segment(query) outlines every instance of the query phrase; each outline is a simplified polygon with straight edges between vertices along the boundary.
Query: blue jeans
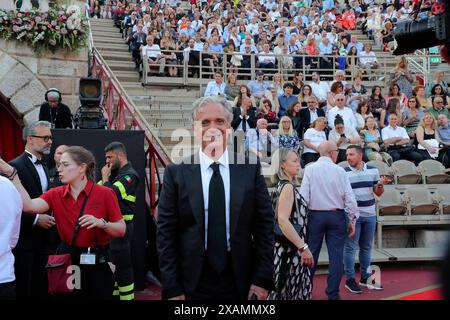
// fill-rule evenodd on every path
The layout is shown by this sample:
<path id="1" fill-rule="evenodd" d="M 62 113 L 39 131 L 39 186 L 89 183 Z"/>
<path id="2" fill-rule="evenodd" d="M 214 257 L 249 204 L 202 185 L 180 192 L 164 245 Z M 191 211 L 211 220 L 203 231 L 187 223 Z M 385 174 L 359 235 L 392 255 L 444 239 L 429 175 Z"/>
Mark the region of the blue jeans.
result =
<path id="1" fill-rule="evenodd" d="M 317 266 L 324 236 L 326 241 L 329 258 L 329 272 L 327 280 L 327 285 L 326 294 L 330 300 L 339 298 L 339 288 L 343 272 L 343 253 L 344 245 L 347 233 L 346 215 L 344 211 L 310 211 L 307 229 L 307 242 L 314 259 L 315 266 Z M 311 268 L 312 277 L 315 272 L 315 268 Z"/>
<path id="2" fill-rule="evenodd" d="M 362 217 L 360 216 L 356 222 L 355 231 L 355 235 L 351 238 L 347 237 L 344 248 L 344 268 L 347 279 L 355 278 L 355 254 L 359 244 L 359 258 L 361 278 L 366 279 L 371 275 L 368 272 L 371 262 L 371 255 L 372 243 L 376 227 L 376 216 L 366 217 Z"/>

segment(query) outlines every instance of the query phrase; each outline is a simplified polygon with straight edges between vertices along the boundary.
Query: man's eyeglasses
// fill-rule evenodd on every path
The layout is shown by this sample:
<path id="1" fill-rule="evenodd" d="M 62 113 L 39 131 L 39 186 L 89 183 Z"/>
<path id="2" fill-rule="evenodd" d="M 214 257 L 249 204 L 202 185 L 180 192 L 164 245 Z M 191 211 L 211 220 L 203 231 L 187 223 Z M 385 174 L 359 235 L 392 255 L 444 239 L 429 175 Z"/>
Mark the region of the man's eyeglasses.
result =
<path id="1" fill-rule="evenodd" d="M 344 101 L 344 99 L 336 99 L 336 101 Z"/>
<path id="2" fill-rule="evenodd" d="M 44 142 L 48 142 L 48 141 L 53 139 L 52 136 L 43 136 L 31 135 L 31 137 L 40 138 L 44 140 Z"/>
<path id="3" fill-rule="evenodd" d="M 314 101 L 308 101 L 307 104 L 315 104 L 318 102 Z"/>

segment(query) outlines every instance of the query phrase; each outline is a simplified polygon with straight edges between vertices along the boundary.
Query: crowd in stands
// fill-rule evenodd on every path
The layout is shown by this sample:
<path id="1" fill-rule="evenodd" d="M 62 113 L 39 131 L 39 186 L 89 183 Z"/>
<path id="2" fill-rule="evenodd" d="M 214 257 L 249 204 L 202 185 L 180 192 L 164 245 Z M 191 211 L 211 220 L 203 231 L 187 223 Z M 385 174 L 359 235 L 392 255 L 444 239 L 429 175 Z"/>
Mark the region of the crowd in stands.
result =
<path id="1" fill-rule="evenodd" d="M 245 131 L 247 150 L 252 150 L 261 156 L 260 136 L 268 137 L 269 144 L 302 152 L 303 166 L 318 159 L 317 146 L 326 139 L 335 141 L 342 152 L 337 160 L 345 160 L 345 148 L 350 144 L 361 144 L 365 151 L 365 160 L 381 160 L 389 163 L 399 159 L 407 159 L 417 163 L 424 159 L 436 158 L 450 166 L 447 148 L 438 128 L 438 118 L 441 114 L 450 119 L 448 88 L 443 73 L 437 73 L 434 80 L 424 85 L 418 85 L 405 57 L 400 58 L 396 66 L 390 71 L 387 91 L 376 85 L 368 89 L 362 84 L 362 80 L 377 80 L 380 65 L 372 46 L 378 46 L 387 51 L 394 49 L 394 28 L 397 23 L 412 16 L 418 5 L 416 1 L 334 0 L 314 1 L 254 0 L 246 2 L 234 1 L 190 1 L 189 5 L 176 0 L 154 2 L 114 1 L 100 2 L 100 11 L 93 6 L 92 16 L 114 19 L 129 44 L 137 69 L 142 70 L 142 63 L 145 58 L 151 68 L 163 76 L 181 76 L 183 61 L 189 65 L 189 77 L 198 77 L 206 69 L 214 80 L 209 82 L 204 92 L 205 96 L 220 95 L 235 103 L 233 129 Z M 361 42 L 349 31 L 359 29 L 373 39 L 373 43 Z M 289 71 L 287 76 L 276 72 L 279 66 Z M 253 79 L 249 78 L 251 66 L 258 68 Z M 430 6 L 433 1 L 423 1 L 422 7 Z M 237 84 L 238 80 L 248 80 L 247 85 Z M 418 14 L 422 17 L 432 13 L 425 11 Z M 226 79 L 222 73 L 224 65 L 226 69 Z M 352 81 L 347 82 L 346 77 L 351 74 Z M 429 114 L 435 120 L 430 124 Z"/>

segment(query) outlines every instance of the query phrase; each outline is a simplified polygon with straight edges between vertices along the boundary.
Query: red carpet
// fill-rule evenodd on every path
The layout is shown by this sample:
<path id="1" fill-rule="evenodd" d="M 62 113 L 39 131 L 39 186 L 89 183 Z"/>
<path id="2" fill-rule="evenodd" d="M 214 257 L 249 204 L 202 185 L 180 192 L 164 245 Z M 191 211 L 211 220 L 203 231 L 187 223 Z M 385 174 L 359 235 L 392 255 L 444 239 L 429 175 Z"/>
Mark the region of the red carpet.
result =
<path id="1" fill-rule="evenodd" d="M 363 294 L 351 294 L 345 287 L 345 277 L 342 278 L 340 289 L 341 299 L 346 300 L 442 300 L 442 294 L 439 286 L 438 269 L 435 265 L 427 263 L 414 264 L 416 265 L 409 264 L 405 265 L 397 264 L 390 264 L 380 265 L 381 271 L 381 280 L 384 290 L 380 291 L 370 290 L 363 287 Z M 325 294 L 327 275 L 316 275 L 314 281 L 313 300 L 327 300 L 326 294 Z M 161 300 L 161 288 L 154 285 L 149 285 L 145 290 L 135 292 L 135 296 L 137 300 Z M 359 275 L 358 273 L 355 280 L 359 280 Z"/>
<path id="2" fill-rule="evenodd" d="M 423 292 L 406 296 L 402 298 L 396 299 L 399 300 L 443 300 L 442 292 L 440 288 L 434 288 L 436 289 L 427 290 Z"/>

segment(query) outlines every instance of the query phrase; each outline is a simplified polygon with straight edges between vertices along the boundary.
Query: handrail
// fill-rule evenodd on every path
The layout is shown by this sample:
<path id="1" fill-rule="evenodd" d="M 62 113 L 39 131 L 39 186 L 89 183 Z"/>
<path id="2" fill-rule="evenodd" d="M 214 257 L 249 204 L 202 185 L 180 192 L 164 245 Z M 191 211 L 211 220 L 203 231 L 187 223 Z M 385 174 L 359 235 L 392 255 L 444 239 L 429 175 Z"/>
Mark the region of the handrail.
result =
<path id="1" fill-rule="evenodd" d="M 168 152 L 145 118 L 129 96 L 95 46 L 90 27 L 89 14 L 87 17 L 90 35 L 89 38 L 90 59 L 92 59 L 90 67 L 92 76 L 97 77 L 102 81 L 102 86 L 105 98 L 103 103 L 105 108 L 105 116 L 108 120 L 107 124 L 109 129 L 119 129 L 136 128 L 144 131 L 145 140 L 148 145 L 146 152 L 146 158 L 147 158 L 145 179 L 146 187 L 146 201 L 150 208 L 152 215 L 156 216 L 156 210 L 157 200 L 156 179 L 158 179 L 159 188 L 158 194 L 162 186 L 162 179 L 158 167 L 158 161 L 162 167 L 166 167 L 172 160 Z M 127 125 L 127 120 L 131 120 L 131 124 Z"/>

